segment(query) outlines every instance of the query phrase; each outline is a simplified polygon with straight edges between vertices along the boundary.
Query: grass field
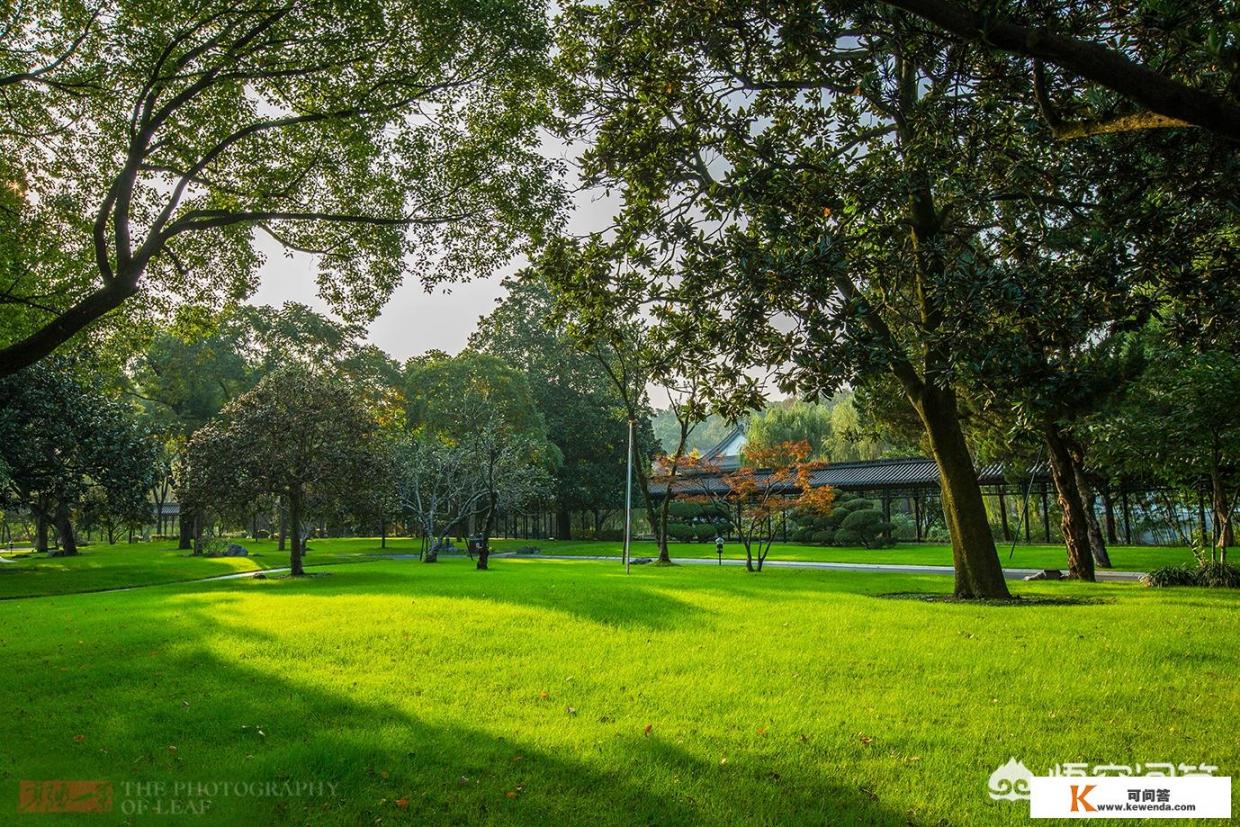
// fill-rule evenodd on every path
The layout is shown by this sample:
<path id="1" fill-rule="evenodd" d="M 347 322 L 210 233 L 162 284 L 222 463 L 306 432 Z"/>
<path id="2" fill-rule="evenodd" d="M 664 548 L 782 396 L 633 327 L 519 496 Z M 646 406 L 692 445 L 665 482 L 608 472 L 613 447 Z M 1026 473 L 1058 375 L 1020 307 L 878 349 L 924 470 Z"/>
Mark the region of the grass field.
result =
<path id="1" fill-rule="evenodd" d="M 311 578 L 240 579 L 0 602 L 1 691 L 7 710 L 0 723 L 0 810 L 13 813 L 21 779 L 99 779 L 113 783 L 112 815 L 4 818 L 3 823 L 189 823 L 148 811 L 204 806 L 192 784 L 274 782 L 241 795 L 212 797 L 206 824 L 734 824 L 983 825 L 1025 822 L 1027 805 L 988 799 L 987 776 L 1012 755 L 1039 773 L 1058 763 L 1210 762 L 1232 776 L 1240 760 L 1235 711 L 1240 700 L 1240 647 L 1234 645 L 1240 594 L 1192 590 L 1149 590 L 1135 585 L 1015 584 L 1021 594 L 1098 598 L 1083 605 L 980 606 L 879 598 L 878 593 L 948 590 L 949 577 L 776 569 L 754 576 L 735 568 L 637 568 L 630 577 L 598 563 L 501 559 L 486 574 L 455 558 L 432 566 L 398 560 L 321 566 Z M 322 796 L 260 794 L 285 784 L 324 784 Z"/>
<path id="2" fill-rule="evenodd" d="M 274 540 L 240 540 L 252 554 L 248 557 L 204 557 L 177 550 L 175 541 L 109 545 L 99 544 L 84 546 L 80 554 L 72 557 L 51 557 L 40 554 L 20 553 L 3 556 L 7 562 L 0 562 L 0 599 L 29 596 L 72 593 L 168 583 L 289 566 L 288 552 L 280 552 Z M 307 566 L 367 560 L 380 553 L 416 553 L 417 542 L 407 539 L 389 542 L 389 549 L 381 549 L 378 538 L 345 538 L 312 542 L 306 560 Z"/>
<path id="3" fill-rule="evenodd" d="M 791 543 L 775 543 L 768 559 L 782 560 L 860 563 L 942 565 L 951 566 L 951 545 L 906 543 L 884 549 L 867 549 L 859 547 L 828 547 Z M 1180 547 L 1116 546 L 1108 550 L 1116 570 L 1141 571 L 1173 563 L 1192 562 L 1191 550 Z M 1061 544 L 1018 544 L 1013 551 L 1009 545 L 999 544 L 998 550 L 1004 566 L 1018 568 L 1066 568 L 1066 550 Z M 615 541 L 562 541 L 561 540 L 496 540 L 496 549 L 503 550 L 528 545 L 536 546 L 545 554 L 620 556 L 623 544 Z M 714 544 L 677 542 L 669 545 L 672 557 L 716 558 Z M 658 557 L 657 545 L 651 541 L 639 541 L 632 544 L 633 556 Z M 737 542 L 725 545 L 725 558 L 744 558 L 744 549 Z"/>
<path id="4" fill-rule="evenodd" d="M 278 551 L 275 540 L 242 540 L 252 554 L 245 558 L 200 558 L 176 549 L 174 542 L 86 545 L 79 557 L 59 558 L 20 552 L 13 554 L 0 553 L 0 599 L 38 595 L 59 594 L 178 582 L 220 575 L 287 567 L 288 553 Z M 791 544 L 775 544 L 769 559 L 803 561 L 951 565 L 951 551 L 948 545 L 904 544 L 890 549 L 838 548 Z M 377 556 L 417 554 L 421 541 L 392 536 L 382 548 L 378 538 L 332 538 L 311 541 L 306 563 L 311 566 L 368 560 Z M 620 556 L 621 542 L 498 539 L 493 544 L 498 553 L 534 544 L 544 555 Z M 1111 549 L 1115 569 L 1141 571 L 1174 562 L 1191 562 L 1191 552 L 1183 548 L 1119 547 Z M 1053 545 L 1018 545 L 1009 558 L 1009 548 L 1000 549 L 1004 566 L 1020 568 L 1065 567 L 1065 549 Z M 672 556 L 715 558 L 713 544 L 677 543 L 671 546 Z M 657 547 L 650 541 L 637 541 L 632 546 L 633 556 L 657 557 Z M 743 549 L 737 544 L 728 544 L 724 556 L 743 559 Z"/>

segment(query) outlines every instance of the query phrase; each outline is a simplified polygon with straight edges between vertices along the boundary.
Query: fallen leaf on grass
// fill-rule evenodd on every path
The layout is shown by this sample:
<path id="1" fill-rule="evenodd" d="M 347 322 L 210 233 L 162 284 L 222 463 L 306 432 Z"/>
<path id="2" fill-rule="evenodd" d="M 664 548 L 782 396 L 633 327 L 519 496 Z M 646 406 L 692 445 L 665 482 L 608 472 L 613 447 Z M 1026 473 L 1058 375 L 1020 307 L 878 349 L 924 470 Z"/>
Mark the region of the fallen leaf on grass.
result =
<path id="1" fill-rule="evenodd" d="M 402 798 L 395 801 L 396 806 L 401 809 L 407 809 L 409 802 L 407 798 Z"/>
<path id="2" fill-rule="evenodd" d="M 644 736 L 650 736 L 652 732 L 653 728 L 653 724 L 647 724 L 644 729 Z"/>
<path id="3" fill-rule="evenodd" d="M 76 743 L 82 743 L 85 739 L 85 735 L 75 735 L 72 740 Z"/>

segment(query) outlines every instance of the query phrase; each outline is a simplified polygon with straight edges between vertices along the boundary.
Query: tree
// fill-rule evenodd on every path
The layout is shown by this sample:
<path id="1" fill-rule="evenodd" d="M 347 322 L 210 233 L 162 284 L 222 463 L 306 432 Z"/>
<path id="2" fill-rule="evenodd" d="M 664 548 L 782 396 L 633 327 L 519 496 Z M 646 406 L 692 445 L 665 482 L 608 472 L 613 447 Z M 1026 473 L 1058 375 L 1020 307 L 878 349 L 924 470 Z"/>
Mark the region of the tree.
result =
<path id="1" fill-rule="evenodd" d="M 1207 491 L 1213 517 L 1210 540 L 1215 554 L 1226 563 L 1227 549 L 1234 544 L 1233 512 L 1240 480 L 1240 419 L 1234 401 L 1235 388 L 1240 386 L 1240 356 L 1219 350 L 1202 352 L 1164 347 L 1153 355 L 1149 369 L 1125 394 L 1120 404 L 1095 416 L 1093 430 L 1099 439 L 1102 454 L 1120 468 L 1137 477 L 1153 476 L 1155 482 L 1186 491 Z"/>
<path id="2" fill-rule="evenodd" d="M 48 526 L 53 523 L 60 537 L 60 554 L 71 555 L 78 553 L 72 515 L 88 496 L 94 515 L 112 521 L 149 520 L 149 505 L 145 497 L 152 484 L 155 464 L 155 446 L 128 407 L 96 391 L 75 377 L 68 364 L 55 360 L 0 379 L 0 460 L 6 471 L 5 499 L 28 507 L 34 512 L 37 524 L 36 546 L 41 552 L 48 549 Z"/>
<path id="3" fill-rule="evenodd" d="M 479 320 L 478 328 L 470 338 L 470 347 L 496 356 L 525 373 L 538 409 L 547 425 L 548 436 L 563 458 L 556 472 L 554 491 L 557 515 L 557 538 L 571 539 L 571 512 L 588 509 L 599 515 L 623 501 L 627 419 L 601 364 L 577 348 L 563 324 L 555 319 L 552 295 L 532 270 L 504 281 L 508 292 L 491 313 Z"/>
<path id="4" fill-rule="evenodd" d="M 252 385 L 255 379 L 244 359 L 235 332 L 215 321 L 198 319 L 192 308 L 185 308 L 173 323 L 157 331 L 149 343 L 129 364 L 127 392 L 138 401 L 151 431 L 159 437 L 161 449 L 152 494 L 159 510 L 158 527 L 162 532 L 163 508 L 169 497 L 182 452 L 191 435 L 218 414 L 225 404 Z M 195 516 L 187 503 L 180 503 L 179 528 L 181 550 L 192 548 Z"/>
<path id="5" fill-rule="evenodd" d="M 1237 59 L 1224 34 L 1235 22 L 1234 12 L 1214 4 L 1139 4 L 1140 13 L 1128 5 L 1105 2 L 1081 6 L 1063 2 L 1042 4 L 1035 10 L 1021 4 L 995 3 L 982 10 L 951 0 L 883 0 L 883 4 L 916 14 L 954 36 L 984 48 L 1032 58 L 1035 71 L 1030 93 L 1046 101 L 1043 63 L 1059 66 L 1066 78 L 1080 77 L 1145 107 L 1145 111 L 1114 113 L 1105 108 L 1095 117 L 1068 123 L 1052 109 L 1043 107 L 1047 122 L 1056 138 L 1065 139 L 1136 130 L 1199 127 L 1233 141 L 1240 140 L 1240 104 L 1236 99 Z"/>
<path id="6" fill-rule="evenodd" d="M 611 236 L 556 250 L 563 291 L 586 303 L 590 294 L 614 292 L 661 320 L 680 352 L 710 350 L 733 369 L 774 365 L 783 392 L 826 395 L 866 377 L 888 373 L 915 414 L 939 471 L 944 513 L 952 538 L 956 593 L 964 598 L 1008 596 L 961 419 L 960 381 L 985 354 L 991 302 L 1014 290 L 1004 251 L 989 232 L 1012 199 L 1027 199 L 1050 210 L 1062 199 L 1037 173 L 1043 161 L 1020 114 L 997 104 L 998 92 L 986 86 L 987 52 L 929 35 L 924 24 L 907 16 L 850 6 L 844 15 L 807 2 L 744 12 L 708 3 L 655 5 L 621 2 L 602 7 L 578 4 L 567 13 L 559 65 L 573 82 L 561 98 L 582 135 L 592 140 L 581 159 L 587 183 L 620 190 L 623 204 Z"/>
<path id="7" fill-rule="evenodd" d="M 668 389 L 669 408 L 677 422 L 677 430 L 673 452 L 660 454 L 656 459 L 647 485 L 657 485 L 662 487 L 664 495 L 660 503 L 655 534 L 659 549 L 659 564 L 671 565 L 668 543 L 669 510 L 675 496 L 677 478 L 683 469 L 692 468 L 698 458 L 687 451 L 688 441 L 694 430 L 706 417 L 699 378 L 691 376 L 680 383 L 671 385 Z"/>
<path id="8" fill-rule="evenodd" d="M 517 510 L 535 497 L 546 494 L 553 481 L 545 469 L 557 466 L 560 457 L 548 439 L 546 425 L 534 402 L 533 393 L 524 375 L 495 356 L 467 350 L 455 357 L 433 354 L 411 361 L 406 367 L 408 409 L 407 422 L 414 440 L 423 447 L 421 459 L 444 471 L 440 463 L 449 461 L 462 472 L 449 478 L 449 499 L 461 503 L 458 513 L 480 517 L 481 541 L 478 569 L 488 568 L 489 541 L 494 532 L 496 519 L 501 510 Z M 415 469 L 406 468 L 406 480 Z"/>
<path id="9" fill-rule="evenodd" d="M 693 473 L 685 473 L 684 480 L 687 501 L 711 505 L 726 519 L 745 549 L 747 571 L 760 572 L 776 535 L 776 518 L 792 510 L 805 514 L 829 514 L 834 500 L 834 492 L 829 486 L 815 487 L 811 484 L 812 473 L 824 467 L 825 463 L 808 461 L 812 449 L 806 441 L 744 451 L 744 465 L 735 471 L 724 473 L 709 463 L 700 463 Z"/>
<path id="10" fill-rule="evenodd" d="M 198 508 L 234 509 L 247 507 L 253 500 L 264 495 L 281 496 L 287 503 L 292 532 L 289 569 L 294 576 L 303 575 L 303 519 L 350 503 L 358 493 L 367 491 L 378 447 L 376 422 L 360 401 L 355 390 L 335 377 L 292 365 L 267 375 L 252 389 L 227 404 L 218 417 L 194 433 L 188 444 L 180 482 L 180 500 Z"/>
<path id="11" fill-rule="evenodd" d="M 47 355 L 140 292 L 158 303 L 174 296 L 207 304 L 250 294 L 261 259 L 252 246 L 253 233 L 263 232 L 285 248 L 315 255 L 321 292 L 334 308 L 353 320 L 372 317 L 409 269 L 428 283 L 490 271 L 555 219 L 559 197 L 551 165 L 538 152 L 536 129 L 546 116 L 540 96 L 528 93 L 543 83 L 548 37 L 544 8 L 533 2 L 478 3 L 383 0 L 341 14 L 338 4 L 321 0 L 167 6 L 147 0 L 107 0 L 50 38 L 41 30 L 54 4 L 24 4 L 9 17 L 0 84 L 39 92 L 11 97 L 0 137 L 4 185 L 21 196 L 17 227 L 21 279 L 7 284 L 5 303 L 14 310 L 0 343 L 0 375 L 7 375 Z M 55 42 L 70 42 L 66 60 L 53 59 Z"/>
<path id="12" fill-rule="evenodd" d="M 451 444 L 429 434 L 402 433 L 392 447 L 397 469 L 397 496 L 400 507 L 412 514 L 420 525 L 423 536 L 429 543 L 446 542 L 449 529 L 477 513 L 480 501 L 485 493 L 475 482 L 472 446 L 458 443 Z"/>
<path id="13" fill-rule="evenodd" d="M 750 417 L 746 431 L 747 446 L 769 448 L 782 443 L 803 441 L 811 445 L 811 457 L 822 460 L 839 459 L 831 454 L 833 439 L 832 410 L 826 406 L 797 400 L 788 403 L 773 405 Z"/>

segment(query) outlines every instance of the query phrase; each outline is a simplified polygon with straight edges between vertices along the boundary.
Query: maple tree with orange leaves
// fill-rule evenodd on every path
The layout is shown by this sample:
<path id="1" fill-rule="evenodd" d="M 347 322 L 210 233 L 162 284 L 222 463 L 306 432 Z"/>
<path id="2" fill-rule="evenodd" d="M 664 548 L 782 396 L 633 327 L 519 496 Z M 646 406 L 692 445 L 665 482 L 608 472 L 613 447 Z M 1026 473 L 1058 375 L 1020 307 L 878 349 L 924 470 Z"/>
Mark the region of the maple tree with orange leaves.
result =
<path id="1" fill-rule="evenodd" d="M 829 515 L 835 500 L 835 491 L 829 486 L 815 487 L 810 484 L 812 475 L 826 466 L 825 462 L 808 460 L 812 450 L 810 442 L 803 441 L 785 442 L 765 447 L 749 446 L 742 453 L 742 466 L 734 471 L 724 472 L 716 465 L 695 457 L 686 458 L 686 466 L 679 471 L 683 481 L 681 500 L 689 502 L 716 505 L 745 549 L 747 570 L 761 572 L 776 533 L 776 518 L 794 509 L 808 514 Z"/>

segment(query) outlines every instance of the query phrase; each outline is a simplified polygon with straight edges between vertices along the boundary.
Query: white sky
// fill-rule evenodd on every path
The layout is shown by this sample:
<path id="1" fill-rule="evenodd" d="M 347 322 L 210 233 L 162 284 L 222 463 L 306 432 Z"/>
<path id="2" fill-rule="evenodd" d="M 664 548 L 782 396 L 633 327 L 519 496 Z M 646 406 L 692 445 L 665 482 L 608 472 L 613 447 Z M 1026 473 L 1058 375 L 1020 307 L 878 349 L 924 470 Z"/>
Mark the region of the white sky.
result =
<path id="1" fill-rule="evenodd" d="M 520 257 L 493 274 L 464 283 L 436 286 L 430 294 L 414 279 L 408 280 L 395 291 L 378 318 L 369 325 L 367 339 L 400 361 L 434 348 L 453 354 L 463 348 L 481 316 L 488 315 L 505 291 L 500 284 L 503 278 L 514 273 L 527 262 Z M 251 304 L 277 306 L 290 301 L 300 302 L 332 317 L 327 304 L 317 296 L 314 257 L 296 252 L 290 256 L 265 233 L 256 233 L 254 243 L 266 256 L 258 289 L 249 300 Z M 619 203 L 618 198 L 605 198 L 599 193 L 581 193 L 575 199 L 567 226 L 567 232 L 581 234 L 606 229 Z M 573 149 L 549 140 L 547 151 L 565 159 L 573 157 Z"/>

